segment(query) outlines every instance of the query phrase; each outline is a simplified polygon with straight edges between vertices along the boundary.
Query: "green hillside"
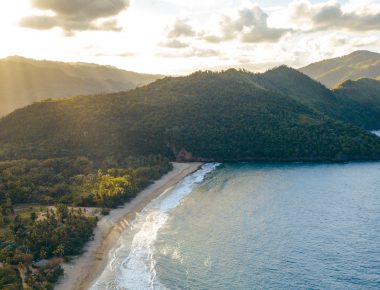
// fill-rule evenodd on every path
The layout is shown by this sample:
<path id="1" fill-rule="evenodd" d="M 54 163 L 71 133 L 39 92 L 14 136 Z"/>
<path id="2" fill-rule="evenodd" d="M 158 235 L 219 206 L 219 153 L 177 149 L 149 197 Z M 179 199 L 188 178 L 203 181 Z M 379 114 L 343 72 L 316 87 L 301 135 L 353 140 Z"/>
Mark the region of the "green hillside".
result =
<path id="1" fill-rule="evenodd" d="M 282 66 L 277 68 L 269 70 L 262 74 L 257 75 L 256 77 L 259 83 L 266 88 L 288 96 L 293 99 L 321 113 L 328 115 L 329 117 L 341 120 L 348 121 L 344 114 L 345 108 L 345 103 L 340 102 L 331 90 L 328 89 L 320 83 L 312 79 L 306 75 L 294 69 L 284 66 Z"/>
<path id="2" fill-rule="evenodd" d="M 355 81 L 347 81 L 338 86 L 334 91 L 341 103 L 345 103 L 347 108 L 345 113 L 348 119 L 359 126 L 369 129 L 380 129 L 380 81 L 372 79 L 364 79 L 366 78 Z"/>
<path id="3" fill-rule="evenodd" d="M 297 101 L 298 101 L 309 107 L 334 119 L 351 123 L 360 127 L 371 130 L 380 128 L 380 82 L 372 79 L 361 79 L 357 81 L 346 81 L 333 90 L 328 89 L 320 83 L 294 69 L 284 66 L 270 70 L 262 74 L 254 75 L 255 81 L 262 86 L 266 88 L 286 95 Z"/>
<path id="4" fill-rule="evenodd" d="M 48 61 L 40 61 L 19 57 L 10 57 L 0 60 L 0 116 L 4 115 L 34 102 L 49 98 L 59 98 L 77 95 L 84 95 L 124 91 L 149 83 L 161 77 L 157 75 L 145 75 L 121 70 L 113 67 L 82 63 L 68 63 Z"/>
<path id="5" fill-rule="evenodd" d="M 299 69 L 302 72 L 319 81 L 328 87 L 333 88 L 339 84 L 347 80 L 356 80 L 362 78 L 378 78 L 380 75 L 380 54 L 378 53 L 367 51 L 356 51 L 348 55 L 336 58 L 324 60 L 320 62 L 314 63 Z"/>
<path id="6" fill-rule="evenodd" d="M 290 90 L 280 93 L 263 82 L 267 75 L 258 75 L 236 70 L 229 70 L 221 73 L 205 72 L 198 72 L 186 77 L 166 78 L 130 92 L 86 97 L 79 97 L 58 101 L 44 101 L 16 111 L 0 121 L 0 136 L 2 152 L 2 159 L 37 158 L 84 155 L 93 158 L 103 158 L 109 155 L 119 159 L 131 155 L 161 154 L 174 159 L 235 161 L 242 160 L 289 161 L 302 160 L 335 160 L 380 159 L 380 139 L 355 126 L 335 120 L 297 100 L 298 96 Z M 309 84 L 326 93 L 321 102 L 335 95 L 311 80 Z M 284 68 L 279 68 L 277 77 L 275 71 L 271 71 L 273 84 L 276 79 L 287 79 L 283 72 Z M 314 98 L 320 96 L 316 91 L 312 91 Z M 308 96 L 308 90 L 303 93 Z"/>

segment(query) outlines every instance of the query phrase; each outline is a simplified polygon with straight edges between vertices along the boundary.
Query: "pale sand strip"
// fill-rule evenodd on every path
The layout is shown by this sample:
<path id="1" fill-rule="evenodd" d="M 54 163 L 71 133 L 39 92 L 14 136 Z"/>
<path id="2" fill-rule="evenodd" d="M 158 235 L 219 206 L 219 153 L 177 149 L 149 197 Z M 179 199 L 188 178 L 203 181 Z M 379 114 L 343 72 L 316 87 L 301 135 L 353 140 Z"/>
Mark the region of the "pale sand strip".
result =
<path id="1" fill-rule="evenodd" d="M 61 281 L 56 285 L 55 289 L 60 290 L 77 290 L 88 289 L 94 281 L 102 272 L 107 264 L 108 254 L 111 249 L 115 244 L 121 233 L 124 229 L 128 228 L 130 223 L 134 220 L 136 213 L 140 212 L 148 203 L 163 193 L 167 189 L 174 186 L 186 176 L 199 169 L 202 163 L 173 163 L 173 170 L 141 192 L 130 202 L 126 204 L 121 208 L 112 210 L 110 214 L 104 217 L 99 221 L 94 233 L 94 239 L 87 244 L 84 254 L 78 257 L 68 264 L 64 265 L 65 274 Z"/>

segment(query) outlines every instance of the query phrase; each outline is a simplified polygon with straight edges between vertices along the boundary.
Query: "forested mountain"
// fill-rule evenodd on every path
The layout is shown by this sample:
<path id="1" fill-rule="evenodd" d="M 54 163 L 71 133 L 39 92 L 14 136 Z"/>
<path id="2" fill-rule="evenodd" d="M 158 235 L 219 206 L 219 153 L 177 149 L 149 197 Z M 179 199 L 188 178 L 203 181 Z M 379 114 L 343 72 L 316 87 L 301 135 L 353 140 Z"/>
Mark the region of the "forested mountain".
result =
<path id="1" fill-rule="evenodd" d="M 135 88 L 137 86 L 144 85 L 162 77 L 158 75 L 148 75 L 125 71 L 109 66 L 102 66 L 93 64 L 79 63 L 69 63 L 50 61 L 40 61 L 19 57 L 9 57 L 0 61 L 0 117 L 16 109 L 47 98 L 59 98 L 77 95 L 84 95 L 124 91 Z"/>
<path id="2" fill-rule="evenodd" d="M 332 118 L 351 123 L 366 129 L 376 129 L 380 128 L 380 94 L 380 81 L 372 79 L 361 79 L 357 81 L 346 81 L 333 90 L 328 89 L 320 83 L 294 69 L 282 65 L 281 67 L 270 70 L 262 74 L 252 75 L 257 83 L 266 88 L 286 95 L 297 101 L 298 101 L 317 111 L 327 115 Z"/>
<path id="3" fill-rule="evenodd" d="M 362 78 L 376 78 L 380 77 L 380 54 L 378 53 L 367 51 L 356 51 L 346 56 L 324 60 L 320 62 L 314 63 L 299 69 L 302 72 L 319 81 L 328 87 L 334 88 L 334 87 L 347 80 L 356 80 Z"/>
<path id="4" fill-rule="evenodd" d="M 320 83 L 294 69 L 284 66 L 283 66 L 269 70 L 265 73 L 254 76 L 263 87 L 284 94 L 297 101 L 317 111 L 325 114 L 333 118 L 347 121 L 343 112 L 345 104 L 340 102 L 336 97 L 333 92 Z"/>
<path id="5" fill-rule="evenodd" d="M 302 160 L 335 160 L 380 159 L 380 139 L 353 125 L 336 120 L 323 111 L 324 108 L 336 103 L 336 95 L 322 86 L 292 69 L 281 67 L 263 74 L 255 74 L 231 69 L 220 73 L 208 72 L 198 72 L 186 77 L 169 77 L 129 92 L 40 102 L 19 110 L 7 116 L 0 121 L 0 138 L 2 159 L 37 158 L 84 155 L 94 159 L 109 156 L 121 159 L 131 155 L 162 154 L 173 159 L 234 161 L 239 160 L 275 160 L 279 161 Z M 298 78 L 306 78 L 308 83 L 294 79 L 293 74 Z"/>
<path id="6" fill-rule="evenodd" d="M 380 129 L 380 81 L 378 80 L 362 78 L 356 81 L 349 80 L 339 85 L 334 91 L 340 103 L 344 103 L 346 108 L 345 114 L 347 118 L 346 119 L 362 127 L 369 129 Z"/>

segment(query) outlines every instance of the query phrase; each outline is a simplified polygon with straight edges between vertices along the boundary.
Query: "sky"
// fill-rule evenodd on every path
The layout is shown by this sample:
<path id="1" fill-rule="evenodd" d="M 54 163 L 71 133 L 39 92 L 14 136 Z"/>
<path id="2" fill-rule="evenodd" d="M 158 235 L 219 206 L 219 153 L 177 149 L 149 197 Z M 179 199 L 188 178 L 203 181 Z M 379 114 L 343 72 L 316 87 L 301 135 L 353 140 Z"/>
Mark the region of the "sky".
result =
<path id="1" fill-rule="evenodd" d="M 356 50 L 368 50 L 380 52 L 380 0 L 343 0 L 339 1 L 311 0 L 255 0 L 64 0 L 0 0 L 0 31 L 1 35 L 0 58 L 16 55 L 32 58 L 76 62 L 88 62 L 114 66 L 127 70 L 139 72 L 178 75 L 206 69 L 217 70 L 233 67 L 259 71 L 283 64 L 297 68 L 322 59 L 341 56 Z"/>

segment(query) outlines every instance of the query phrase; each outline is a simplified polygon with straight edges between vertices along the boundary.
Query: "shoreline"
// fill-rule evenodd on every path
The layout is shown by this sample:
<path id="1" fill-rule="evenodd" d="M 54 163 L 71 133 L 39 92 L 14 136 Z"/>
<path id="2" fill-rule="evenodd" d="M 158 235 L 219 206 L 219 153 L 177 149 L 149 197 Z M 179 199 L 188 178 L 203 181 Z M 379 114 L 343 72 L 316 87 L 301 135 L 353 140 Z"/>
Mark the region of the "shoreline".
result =
<path id="1" fill-rule="evenodd" d="M 89 241 L 84 249 L 84 253 L 78 257 L 74 258 L 72 262 L 63 264 L 64 271 L 64 275 L 56 285 L 54 289 L 59 290 L 64 290 L 68 289 L 75 290 L 85 290 L 92 286 L 96 278 L 100 276 L 107 264 L 108 260 L 108 254 L 117 241 L 123 231 L 128 228 L 138 212 L 140 212 L 154 199 L 160 196 L 165 190 L 176 185 L 186 176 L 198 170 L 203 163 L 199 162 L 191 163 L 173 163 L 173 169 L 168 173 L 142 191 L 132 200 L 124 205 L 123 207 L 112 210 L 109 215 L 103 217 L 99 220 L 94 232 L 94 236 L 93 240 Z"/>

